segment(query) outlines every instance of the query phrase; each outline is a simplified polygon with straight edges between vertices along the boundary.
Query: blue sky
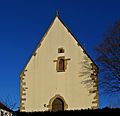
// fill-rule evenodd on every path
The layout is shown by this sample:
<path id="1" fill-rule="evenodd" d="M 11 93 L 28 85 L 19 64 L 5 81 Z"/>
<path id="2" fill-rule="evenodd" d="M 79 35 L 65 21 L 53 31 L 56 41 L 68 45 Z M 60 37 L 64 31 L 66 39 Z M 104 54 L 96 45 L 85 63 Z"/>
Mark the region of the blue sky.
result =
<path id="1" fill-rule="evenodd" d="M 88 53 L 95 62 L 96 57 L 93 48 L 99 44 L 103 40 L 104 34 L 107 30 L 113 24 L 120 19 L 120 0 L 0 0 L 0 98 L 8 96 L 12 97 L 19 105 L 19 76 L 23 68 L 34 50 L 44 34 L 47 30 L 50 24 L 54 18 L 58 9 L 60 17 L 82 45 L 83 45 Z M 105 96 L 100 95 L 100 107 L 103 107 L 109 104 L 110 99 L 103 97 Z"/>

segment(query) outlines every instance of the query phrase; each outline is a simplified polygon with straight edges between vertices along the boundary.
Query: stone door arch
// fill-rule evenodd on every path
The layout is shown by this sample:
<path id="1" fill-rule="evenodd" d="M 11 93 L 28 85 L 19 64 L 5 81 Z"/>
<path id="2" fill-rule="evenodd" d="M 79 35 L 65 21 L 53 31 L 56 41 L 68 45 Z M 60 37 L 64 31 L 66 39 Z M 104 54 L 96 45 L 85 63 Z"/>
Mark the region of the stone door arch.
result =
<path id="1" fill-rule="evenodd" d="M 49 108 L 49 111 L 63 111 L 67 109 L 68 107 L 68 106 L 62 96 L 58 95 L 55 95 L 54 97 L 50 99 L 49 104 L 47 107 Z"/>

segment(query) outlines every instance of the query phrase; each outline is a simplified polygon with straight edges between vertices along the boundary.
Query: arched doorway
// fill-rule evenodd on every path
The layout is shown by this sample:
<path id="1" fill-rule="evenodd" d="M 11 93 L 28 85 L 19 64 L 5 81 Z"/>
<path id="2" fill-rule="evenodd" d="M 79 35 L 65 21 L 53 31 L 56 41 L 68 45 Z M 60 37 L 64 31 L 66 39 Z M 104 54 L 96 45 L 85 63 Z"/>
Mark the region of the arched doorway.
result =
<path id="1" fill-rule="evenodd" d="M 49 104 L 47 106 L 48 110 L 51 111 L 62 111 L 67 109 L 68 107 L 67 103 L 66 102 L 63 97 L 58 94 L 57 94 L 49 100 Z"/>
<path id="2" fill-rule="evenodd" d="M 52 103 L 52 111 L 55 111 L 53 112 L 58 111 L 64 111 L 64 103 L 62 99 L 58 98 L 56 98 Z"/>

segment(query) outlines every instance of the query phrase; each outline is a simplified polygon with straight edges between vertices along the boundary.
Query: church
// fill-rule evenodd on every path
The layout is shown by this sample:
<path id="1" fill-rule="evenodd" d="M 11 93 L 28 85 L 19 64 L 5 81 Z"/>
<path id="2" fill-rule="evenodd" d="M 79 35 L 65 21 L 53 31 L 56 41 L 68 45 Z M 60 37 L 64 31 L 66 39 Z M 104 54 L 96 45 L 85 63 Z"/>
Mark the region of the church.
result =
<path id="1" fill-rule="evenodd" d="M 49 111 L 62 111 L 69 110 L 92 109 L 97 109 L 98 107 L 98 68 L 94 62 L 82 46 L 71 32 L 63 22 L 57 14 L 54 19 L 47 31 L 36 48 L 34 52 L 24 68 L 20 76 L 20 111 L 22 112 Z"/>

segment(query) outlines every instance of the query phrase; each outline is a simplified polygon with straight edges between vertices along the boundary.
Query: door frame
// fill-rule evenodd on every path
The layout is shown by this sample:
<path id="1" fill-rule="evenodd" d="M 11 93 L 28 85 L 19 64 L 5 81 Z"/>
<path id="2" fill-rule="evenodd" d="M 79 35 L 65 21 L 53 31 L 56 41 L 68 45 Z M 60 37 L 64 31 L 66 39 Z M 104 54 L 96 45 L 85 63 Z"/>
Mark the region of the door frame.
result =
<path id="1" fill-rule="evenodd" d="M 56 98 L 61 99 L 64 105 L 64 109 L 65 111 L 68 107 L 68 106 L 63 97 L 58 94 L 56 95 L 49 100 L 49 105 L 47 105 L 49 111 L 52 111 L 52 106 L 53 102 Z"/>

